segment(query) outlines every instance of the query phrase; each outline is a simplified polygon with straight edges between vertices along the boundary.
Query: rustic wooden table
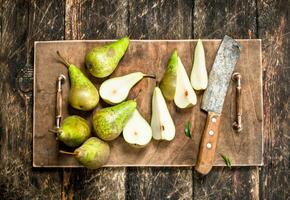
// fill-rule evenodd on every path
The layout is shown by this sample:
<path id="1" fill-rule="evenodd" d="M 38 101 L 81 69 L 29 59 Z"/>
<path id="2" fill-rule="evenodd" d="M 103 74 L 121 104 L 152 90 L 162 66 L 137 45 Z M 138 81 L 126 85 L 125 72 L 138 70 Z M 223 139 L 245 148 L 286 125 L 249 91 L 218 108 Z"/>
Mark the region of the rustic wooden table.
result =
<path id="1" fill-rule="evenodd" d="M 1 0 L 0 24 L 1 30 L 0 85 L 0 199 L 188 199 L 289 199 L 290 194 L 289 185 L 290 176 L 289 169 L 289 142 L 290 132 L 289 117 L 290 49 L 290 0 L 245 0 L 241 1 L 227 0 L 162 0 L 158 1 L 104 0 L 91 1 L 87 0 L 68 0 L 64 1 L 54 0 Z M 127 35 L 134 39 L 179 39 L 202 38 L 222 38 L 225 33 L 237 38 L 263 38 L 264 122 L 264 167 L 243 167 L 230 169 L 218 167 L 214 168 L 210 174 L 205 177 L 201 177 L 191 168 L 108 168 L 92 171 L 84 169 L 32 169 L 32 118 L 33 46 L 35 40 L 94 39 L 108 39 L 117 38 Z"/>

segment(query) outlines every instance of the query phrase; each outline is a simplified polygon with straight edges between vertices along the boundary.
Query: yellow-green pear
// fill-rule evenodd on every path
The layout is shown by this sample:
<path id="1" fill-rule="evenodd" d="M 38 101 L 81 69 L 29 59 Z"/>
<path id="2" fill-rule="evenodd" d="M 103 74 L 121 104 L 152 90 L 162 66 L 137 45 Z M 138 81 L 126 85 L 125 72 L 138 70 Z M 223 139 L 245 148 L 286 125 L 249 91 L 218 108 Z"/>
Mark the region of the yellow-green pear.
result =
<path id="1" fill-rule="evenodd" d="M 88 69 L 92 75 L 98 78 L 103 78 L 108 76 L 113 73 L 119 63 L 121 59 L 124 55 L 128 47 L 129 43 L 129 37 L 125 37 L 121 39 L 109 44 L 102 46 L 93 48 L 86 56 L 85 58 L 85 62 Z"/>
<path id="2" fill-rule="evenodd" d="M 59 152 L 61 153 L 75 156 L 76 159 L 84 166 L 90 169 L 96 169 L 102 166 L 107 163 L 108 160 L 110 155 L 110 149 L 109 145 L 105 142 L 95 137 L 91 137 L 72 153 L 71 152 L 61 151 Z"/>
<path id="3" fill-rule="evenodd" d="M 76 147 L 80 145 L 90 137 L 90 131 L 91 133 L 90 127 L 87 121 L 81 117 L 75 115 L 67 117 L 63 120 L 59 128 L 55 131 L 57 134 L 57 139 L 65 144 L 70 147 Z"/>
<path id="4" fill-rule="evenodd" d="M 102 140 L 109 141 L 116 139 L 121 133 L 122 132 L 124 127 L 136 108 L 137 104 L 135 100 L 128 100 L 126 101 L 121 103 L 114 106 L 101 109 L 96 111 L 94 115 L 93 116 L 93 126 L 96 133 L 98 137 L 102 139 Z"/>
<path id="5" fill-rule="evenodd" d="M 70 79 L 70 85 L 71 83 L 69 94 L 69 98 L 68 100 L 71 106 L 76 109 L 84 111 L 88 111 L 91 110 L 96 107 L 99 101 L 99 95 L 98 91 L 94 85 L 82 72 L 79 68 L 74 65 L 69 63 L 66 59 L 63 58 L 57 50 L 57 53 L 63 63 L 68 68 Z"/>

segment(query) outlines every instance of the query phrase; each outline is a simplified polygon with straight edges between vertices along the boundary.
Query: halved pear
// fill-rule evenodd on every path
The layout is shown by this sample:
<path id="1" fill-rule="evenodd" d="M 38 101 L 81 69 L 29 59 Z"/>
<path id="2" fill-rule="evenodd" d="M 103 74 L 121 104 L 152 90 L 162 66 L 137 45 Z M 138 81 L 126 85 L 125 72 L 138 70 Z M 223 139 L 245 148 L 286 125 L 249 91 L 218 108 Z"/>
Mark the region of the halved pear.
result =
<path id="1" fill-rule="evenodd" d="M 168 63 L 167 69 L 161 81 L 160 85 L 160 89 L 161 89 L 164 96 L 167 100 L 174 100 L 175 104 L 180 108 L 186 108 L 195 105 L 197 100 L 196 95 L 192 87 L 189 79 L 187 75 L 186 71 L 176 50 L 175 49 L 171 56 Z"/>
<path id="2" fill-rule="evenodd" d="M 188 77 L 185 69 L 182 63 L 180 58 L 178 56 L 177 80 L 176 81 L 176 89 L 174 99 L 175 104 L 180 108 L 185 108 L 190 107 L 196 104 L 197 102 L 197 98 L 195 93 L 192 87 Z"/>
<path id="3" fill-rule="evenodd" d="M 143 74 L 145 73 L 139 72 L 135 72 L 123 76 L 111 78 L 103 82 L 100 87 L 100 95 L 101 97 L 106 103 L 111 104 L 116 104 L 121 102 L 125 100 L 128 96 L 129 92 L 134 85 L 142 79 L 146 77 L 151 78 L 155 78 L 155 75 Z"/>
<path id="4" fill-rule="evenodd" d="M 206 68 L 205 58 L 205 54 L 203 45 L 201 40 L 199 39 L 195 48 L 194 57 L 194 61 L 190 79 L 192 87 L 196 90 L 204 90 L 207 88 L 208 80 L 208 76 Z"/>
<path id="5" fill-rule="evenodd" d="M 123 130 L 123 136 L 125 141 L 132 146 L 140 148 L 145 146 L 151 141 L 152 135 L 152 130 L 149 124 L 148 123 L 142 116 L 138 111 L 137 109 L 136 109 L 131 117 L 126 124 Z"/>
<path id="6" fill-rule="evenodd" d="M 164 98 L 161 91 L 158 87 L 155 87 L 153 94 L 152 101 L 152 112 L 151 125 L 153 137 L 156 140 L 164 140 L 171 141 L 175 136 L 175 126 L 168 109 Z"/>

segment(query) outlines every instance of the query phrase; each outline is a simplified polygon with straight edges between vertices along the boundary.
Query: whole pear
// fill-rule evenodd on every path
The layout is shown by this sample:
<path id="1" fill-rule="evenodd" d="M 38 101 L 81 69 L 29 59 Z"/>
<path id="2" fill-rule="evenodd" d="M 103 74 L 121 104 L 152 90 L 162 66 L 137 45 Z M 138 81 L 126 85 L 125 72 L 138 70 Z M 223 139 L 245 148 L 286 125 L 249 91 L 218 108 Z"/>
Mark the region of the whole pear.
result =
<path id="1" fill-rule="evenodd" d="M 66 59 L 63 58 L 57 50 L 57 53 L 61 60 L 65 65 L 68 69 L 70 78 L 71 88 L 70 86 L 69 98 L 69 102 L 72 107 L 79 110 L 86 111 L 93 110 L 91 109 L 95 108 L 99 101 L 99 95 L 98 91 L 94 85 L 82 72 L 79 68 L 74 65 L 69 63 Z"/>
<path id="2" fill-rule="evenodd" d="M 75 115 L 67 117 L 63 120 L 60 127 L 57 131 L 57 138 L 65 144 L 70 147 L 76 147 L 80 145 L 90 137 L 90 133 L 91 131 L 89 125 L 87 121 L 81 117 Z"/>
<path id="3" fill-rule="evenodd" d="M 118 64 L 121 59 L 125 53 L 128 47 L 129 43 L 129 37 L 125 37 L 121 39 L 109 44 L 100 47 L 96 47 L 91 50 L 86 56 L 85 58 L 85 62 L 88 69 L 92 75 L 98 78 L 103 78 L 108 76 L 114 71 Z"/>
<path id="4" fill-rule="evenodd" d="M 106 141 L 110 141 L 115 139 L 120 135 L 123 130 L 124 127 L 136 108 L 137 104 L 136 101 L 132 100 L 128 100 L 126 101 L 121 103 L 114 106 L 105 108 L 100 110 L 97 110 L 93 116 L 93 126 L 96 133 L 98 137 Z"/>
<path id="5" fill-rule="evenodd" d="M 95 169 L 100 167 L 107 163 L 108 160 L 110 155 L 110 149 L 109 145 L 105 142 L 95 137 L 91 137 L 72 153 L 63 151 L 60 151 L 60 153 L 68 154 L 70 155 L 74 155 L 77 160 L 84 166 L 90 169 Z"/>

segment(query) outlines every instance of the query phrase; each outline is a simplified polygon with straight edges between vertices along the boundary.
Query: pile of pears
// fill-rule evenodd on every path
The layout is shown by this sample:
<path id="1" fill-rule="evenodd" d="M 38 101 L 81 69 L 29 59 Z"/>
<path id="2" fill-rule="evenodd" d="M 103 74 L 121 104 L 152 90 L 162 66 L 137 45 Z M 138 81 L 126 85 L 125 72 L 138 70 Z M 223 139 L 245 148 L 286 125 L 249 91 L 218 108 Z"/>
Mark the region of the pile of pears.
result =
<path id="1" fill-rule="evenodd" d="M 75 115 L 69 116 L 63 120 L 59 128 L 55 131 L 57 135 L 57 139 L 70 147 L 75 148 L 74 152 L 59 151 L 61 153 L 73 155 L 83 166 L 92 169 L 96 169 L 106 164 L 110 156 L 110 147 L 108 142 L 117 139 L 122 132 L 124 140 L 132 147 L 141 148 L 150 143 L 151 139 L 171 141 L 175 136 L 175 126 L 167 106 L 166 101 L 173 100 L 176 106 L 181 109 L 192 107 L 196 104 L 197 98 L 194 90 L 204 90 L 207 86 L 207 73 L 205 63 L 204 52 L 201 40 L 199 40 L 195 49 L 194 62 L 190 80 L 178 54 L 175 49 L 169 59 L 167 68 L 163 77 L 159 85 L 154 88 L 152 99 L 152 115 L 150 124 L 146 121 L 137 108 L 137 104 L 136 100 L 127 100 L 131 88 L 144 78 L 151 78 L 156 79 L 155 75 L 151 74 L 145 74 L 141 72 L 135 72 L 118 77 L 114 77 L 106 80 L 100 85 L 99 91 L 91 81 L 78 67 L 70 63 L 57 51 L 58 56 L 62 62 L 68 69 L 70 80 L 70 88 L 68 100 L 70 106 L 77 110 L 86 111 L 91 111 L 95 108 L 92 118 L 92 122 L 94 131 L 93 138 L 91 134 L 91 128 L 87 120 L 79 116 Z M 85 58 L 85 64 L 87 69 L 91 75 L 97 78 L 105 78 L 112 74 L 118 65 L 128 48 L 130 40 L 126 37 L 103 46 L 99 46 L 94 48 L 88 52 Z M 100 99 L 111 106 L 100 109 L 95 109 Z"/>

